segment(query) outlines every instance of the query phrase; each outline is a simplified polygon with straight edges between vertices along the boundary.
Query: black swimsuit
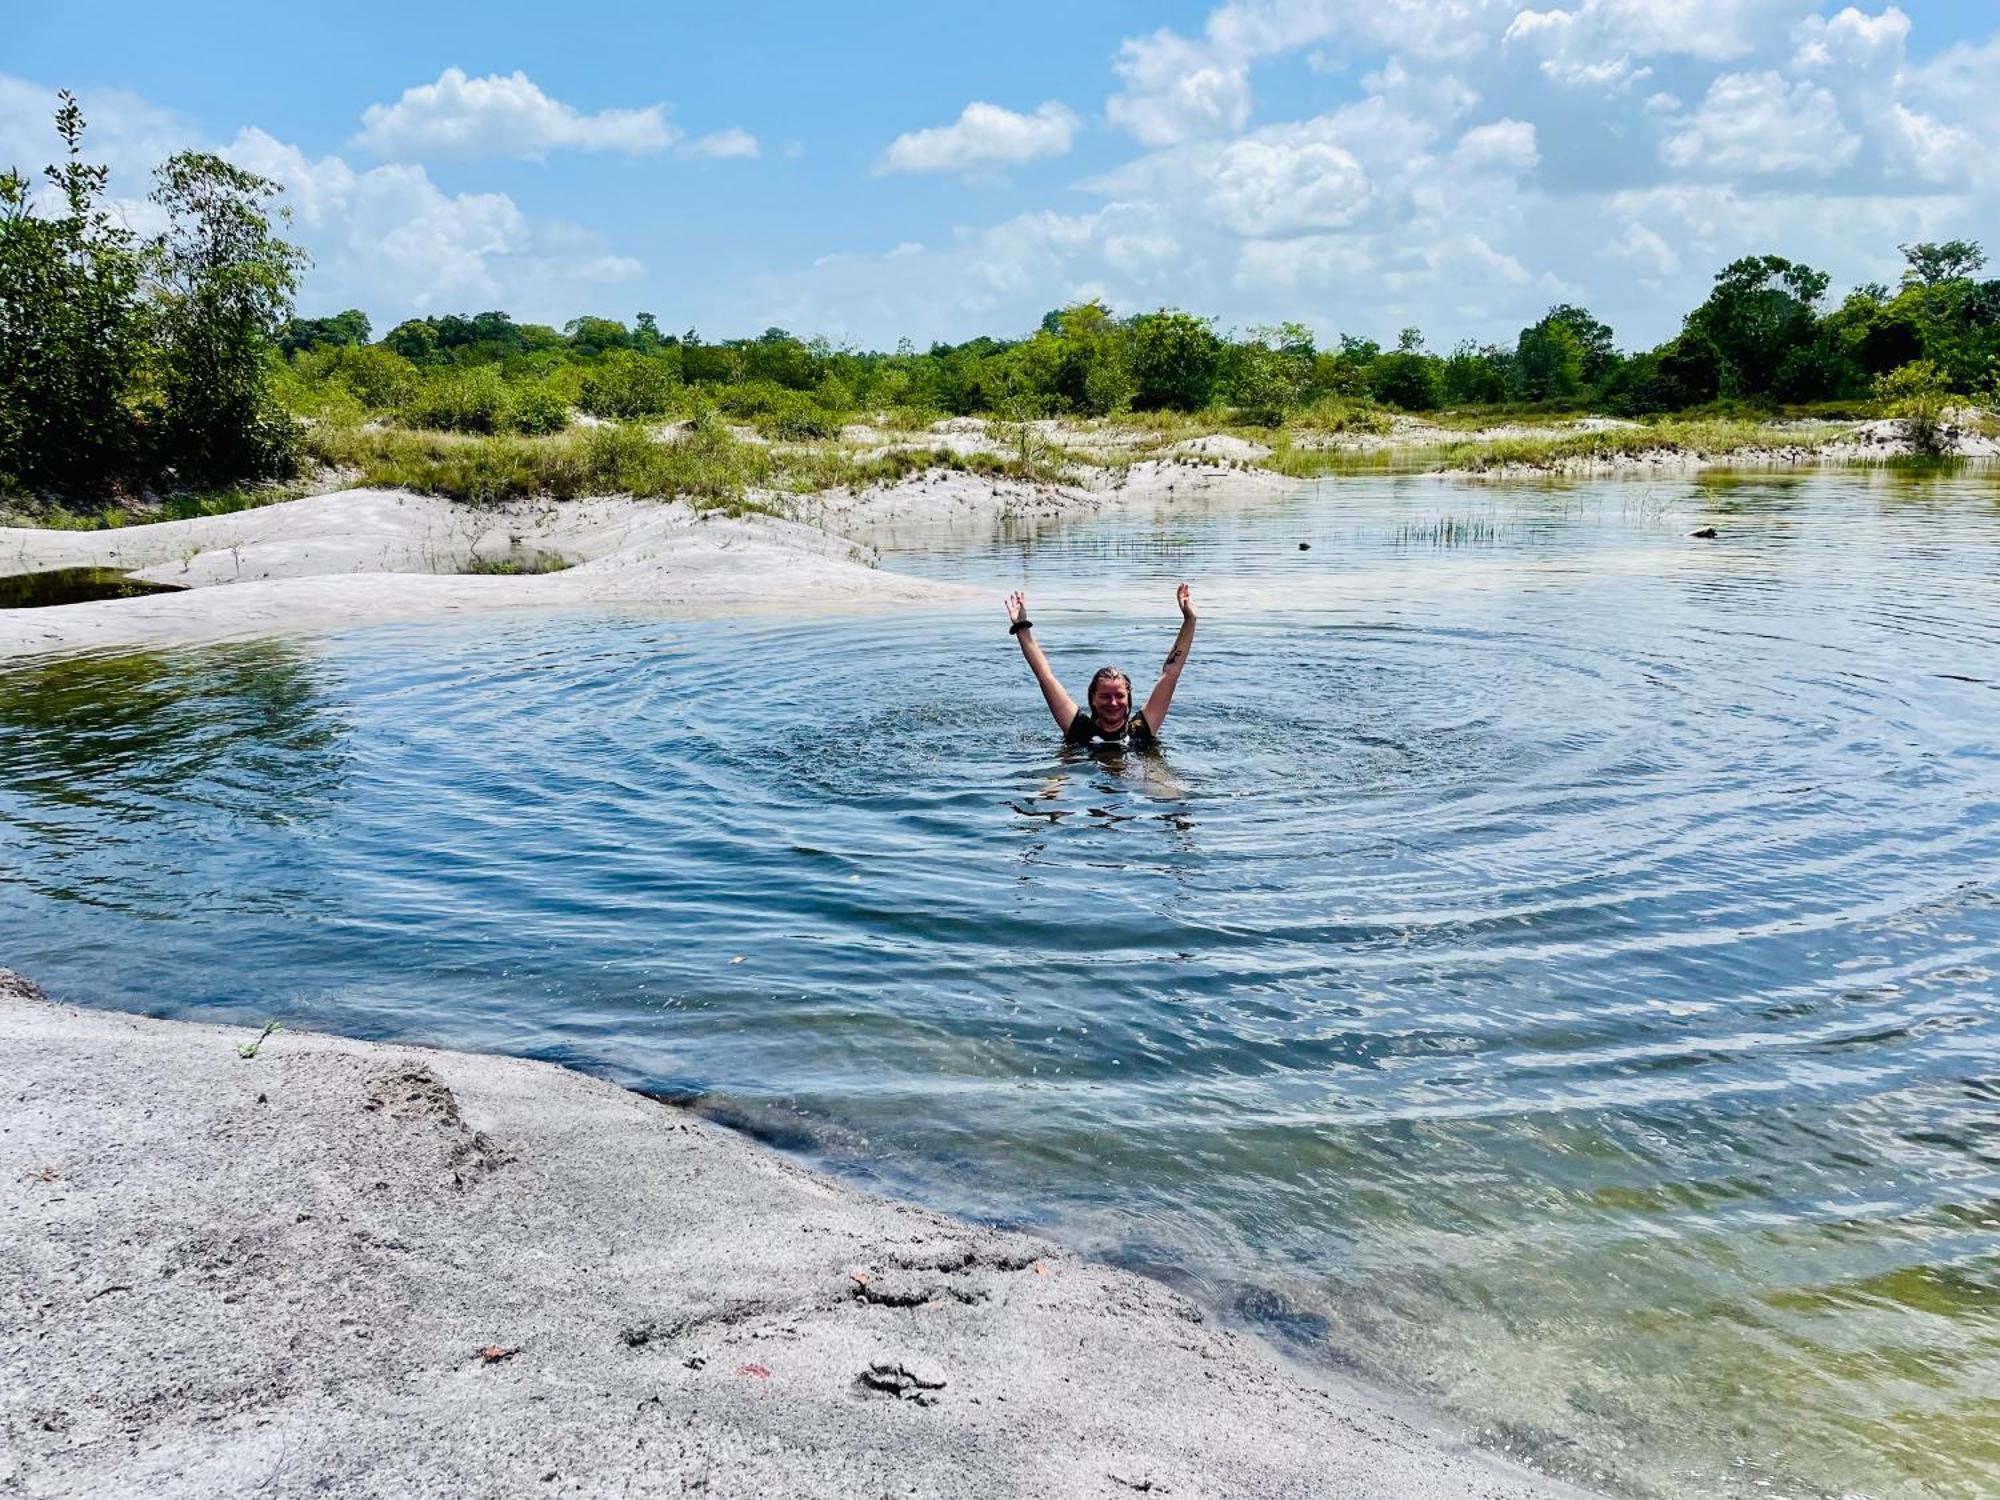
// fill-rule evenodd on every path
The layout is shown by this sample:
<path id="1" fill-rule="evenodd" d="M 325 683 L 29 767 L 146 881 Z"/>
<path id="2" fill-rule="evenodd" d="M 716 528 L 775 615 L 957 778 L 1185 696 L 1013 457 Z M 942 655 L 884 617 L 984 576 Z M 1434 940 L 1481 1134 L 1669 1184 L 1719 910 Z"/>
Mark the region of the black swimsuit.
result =
<path id="1" fill-rule="evenodd" d="M 1108 733 L 1100 729 L 1088 710 L 1080 708 L 1065 734 L 1066 744 L 1086 745 L 1095 741 L 1112 746 L 1127 746 L 1138 749 L 1152 748 L 1157 742 L 1157 737 L 1145 721 L 1141 712 L 1135 710 L 1128 715 L 1125 725 L 1116 733 Z"/>

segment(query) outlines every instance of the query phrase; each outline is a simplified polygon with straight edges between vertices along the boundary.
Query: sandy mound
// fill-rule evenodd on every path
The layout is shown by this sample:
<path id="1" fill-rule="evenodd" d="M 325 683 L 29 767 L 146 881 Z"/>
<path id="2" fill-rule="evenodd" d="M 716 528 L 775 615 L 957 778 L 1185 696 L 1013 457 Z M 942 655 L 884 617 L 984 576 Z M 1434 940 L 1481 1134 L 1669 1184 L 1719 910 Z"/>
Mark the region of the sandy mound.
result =
<path id="1" fill-rule="evenodd" d="M 1184 440 L 1173 445 L 1169 451 L 1174 454 L 1201 458 L 1228 463 L 1258 463 L 1270 457 L 1273 450 L 1269 447 L 1231 434 L 1212 434 L 1201 437 Z"/>

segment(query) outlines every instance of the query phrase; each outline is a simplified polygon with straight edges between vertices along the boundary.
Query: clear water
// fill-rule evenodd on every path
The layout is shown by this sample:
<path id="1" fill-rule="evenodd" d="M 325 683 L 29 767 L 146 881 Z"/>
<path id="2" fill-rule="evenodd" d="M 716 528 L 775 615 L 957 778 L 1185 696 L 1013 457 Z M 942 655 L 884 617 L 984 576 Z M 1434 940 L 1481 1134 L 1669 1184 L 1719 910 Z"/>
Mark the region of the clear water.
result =
<path id="1" fill-rule="evenodd" d="M 888 565 L 990 584 L 994 604 L 966 614 L 692 624 L 610 615 L 365 630 L 332 640 L 20 666 L 0 676 L 0 953 L 57 992 L 118 1006 L 261 1019 L 558 1057 L 684 1097 L 866 1180 L 951 1208 L 1035 1226 L 1175 1281 L 1299 1351 L 1418 1393 L 1563 1473 L 1667 1495 L 1995 1496 L 2000 1470 L 2000 488 L 1971 473 L 1917 484 L 1880 474 L 1498 489 L 1379 478 L 980 537 L 898 534 Z M 1076 680 L 1111 659 L 1145 683 L 1173 634 L 1172 582 L 1193 578 L 1205 620 L 1161 753 L 1097 758 L 1061 750 L 999 616 L 999 590 L 1024 579 L 1057 665 Z"/>

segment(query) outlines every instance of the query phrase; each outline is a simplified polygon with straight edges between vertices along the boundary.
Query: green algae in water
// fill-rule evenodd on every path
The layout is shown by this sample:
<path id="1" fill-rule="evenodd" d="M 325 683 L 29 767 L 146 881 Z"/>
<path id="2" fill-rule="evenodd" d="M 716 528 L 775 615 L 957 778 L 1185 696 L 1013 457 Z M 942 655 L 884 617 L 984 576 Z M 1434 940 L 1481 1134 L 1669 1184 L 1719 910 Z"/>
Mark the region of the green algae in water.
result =
<path id="1" fill-rule="evenodd" d="M 141 581 L 116 568 L 81 567 L 5 576 L 0 576 L 0 609 L 27 609 L 184 591 L 177 586 Z"/>

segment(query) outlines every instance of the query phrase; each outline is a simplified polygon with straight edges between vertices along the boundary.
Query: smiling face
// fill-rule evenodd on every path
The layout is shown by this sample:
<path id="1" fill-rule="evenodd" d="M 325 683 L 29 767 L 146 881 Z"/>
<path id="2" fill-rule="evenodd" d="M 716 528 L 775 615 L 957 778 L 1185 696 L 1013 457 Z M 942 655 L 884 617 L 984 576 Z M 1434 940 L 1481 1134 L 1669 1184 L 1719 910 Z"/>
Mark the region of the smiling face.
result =
<path id="1" fill-rule="evenodd" d="M 1093 679 L 1089 693 L 1089 705 L 1092 718 L 1101 729 L 1116 730 L 1124 724 L 1131 710 L 1131 690 L 1128 678 L 1114 669 L 1108 668 L 1100 670 Z"/>

